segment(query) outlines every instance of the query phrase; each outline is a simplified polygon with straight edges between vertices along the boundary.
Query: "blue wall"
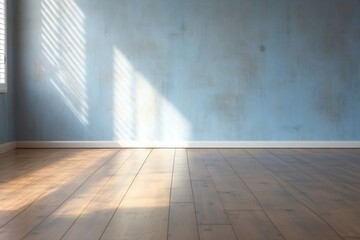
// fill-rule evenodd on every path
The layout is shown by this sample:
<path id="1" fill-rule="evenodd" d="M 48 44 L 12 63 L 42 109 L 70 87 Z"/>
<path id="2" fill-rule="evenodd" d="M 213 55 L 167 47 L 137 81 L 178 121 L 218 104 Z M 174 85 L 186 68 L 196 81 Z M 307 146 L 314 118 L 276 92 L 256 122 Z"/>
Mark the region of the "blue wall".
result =
<path id="1" fill-rule="evenodd" d="M 274 1 L 260 0 L 182 0 L 66 0 L 62 1 L 40 0 L 20 0 L 17 8 L 18 22 L 16 28 L 18 33 L 17 92 L 16 116 L 18 120 L 16 135 L 18 140 L 218 140 L 360 140 L 360 0 L 278 0 Z"/>
<path id="2" fill-rule="evenodd" d="M 13 88 L 11 83 L 9 87 L 9 92 L 5 94 L 4 93 L 0 93 L 0 144 L 6 143 L 14 141 L 14 128 L 13 107 L 12 90 Z"/>
<path id="3" fill-rule="evenodd" d="M 15 140 L 15 130 L 14 125 L 15 127 L 14 116 L 14 84 L 13 68 L 14 64 L 13 49 L 13 24 L 14 20 L 13 9 L 13 2 L 8 0 L 7 9 L 8 12 L 7 17 L 8 26 L 7 37 L 8 35 L 7 44 L 7 52 L 8 54 L 7 59 L 8 67 L 7 71 L 8 89 L 8 93 L 0 93 L 0 144 L 7 143 Z"/>

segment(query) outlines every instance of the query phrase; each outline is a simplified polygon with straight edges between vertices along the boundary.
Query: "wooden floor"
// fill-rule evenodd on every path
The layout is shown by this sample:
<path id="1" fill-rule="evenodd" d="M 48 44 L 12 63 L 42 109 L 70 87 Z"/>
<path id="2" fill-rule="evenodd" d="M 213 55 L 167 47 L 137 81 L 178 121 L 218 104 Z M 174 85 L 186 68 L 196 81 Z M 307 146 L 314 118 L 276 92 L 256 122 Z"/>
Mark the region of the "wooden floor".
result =
<path id="1" fill-rule="evenodd" d="M 335 239 L 360 240 L 360 149 L 324 150 L 216 149 L 186 149 L 68 150 L 23 150 L 10 152 L 0 155 L 0 239 L 12 240 L 21 239 L 87 239 L 178 239 L 182 240 L 201 239 L 267 239 L 331 240 Z"/>

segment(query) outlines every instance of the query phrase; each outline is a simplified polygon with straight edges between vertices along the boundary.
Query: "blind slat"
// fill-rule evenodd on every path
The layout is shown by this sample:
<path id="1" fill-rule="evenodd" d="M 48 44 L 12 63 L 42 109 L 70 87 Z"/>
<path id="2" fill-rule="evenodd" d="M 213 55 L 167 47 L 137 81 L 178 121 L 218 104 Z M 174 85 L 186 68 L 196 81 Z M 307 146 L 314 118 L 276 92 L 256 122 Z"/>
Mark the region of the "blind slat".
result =
<path id="1" fill-rule="evenodd" d="M 6 81 L 6 4 L 5 0 L 0 0 L 0 83 L 5 83 Z"/>

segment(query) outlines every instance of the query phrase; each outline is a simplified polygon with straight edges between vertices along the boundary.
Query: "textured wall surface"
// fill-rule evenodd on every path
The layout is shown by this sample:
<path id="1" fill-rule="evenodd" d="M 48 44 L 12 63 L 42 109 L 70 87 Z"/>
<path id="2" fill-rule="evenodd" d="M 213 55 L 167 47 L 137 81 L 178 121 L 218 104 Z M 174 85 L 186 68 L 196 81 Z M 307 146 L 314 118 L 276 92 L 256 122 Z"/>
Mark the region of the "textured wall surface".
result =
<path id="1" fill-rule="evenodd" d="M 116 0 L 19 0 L 17 8 L 17 75 L 16 116 L 18 120 L 16 136 L 18 140 L 231 140 L 360 140 L 360 1 L 356 0 L 223 0 Z"/>
<path id="2" fill-rule="evenodd" d="M 14 15 L 12 14 L 13 10 L 13 6 L 12 1 L 8 1 L 7 9 L 8 13 L 7 17 L 8 27 L 7 35 L 8 37 L 7 42 L 8 50 L 7 63 L 8 68 L 7 71 L 8 89 L 8 93 L 0 93 L 0 144 L 10 142 L 15 140 L 15 132 L 14 125 L 15 127 L 14 118 L 14 98 L 13 63 L 14 65 L 13 56 L 13 29 Z"/>
<path id="3" fill-rule="evenodd" d="M 13 107 L 12 90 L 13 88 L 11 83 L 9 87 L 9 92 L 5 94 L 4 93 L 0 93 L 0 144 L 6 143 L 9 142 L 14 141 L 14 132 L 13 111 Z"/>

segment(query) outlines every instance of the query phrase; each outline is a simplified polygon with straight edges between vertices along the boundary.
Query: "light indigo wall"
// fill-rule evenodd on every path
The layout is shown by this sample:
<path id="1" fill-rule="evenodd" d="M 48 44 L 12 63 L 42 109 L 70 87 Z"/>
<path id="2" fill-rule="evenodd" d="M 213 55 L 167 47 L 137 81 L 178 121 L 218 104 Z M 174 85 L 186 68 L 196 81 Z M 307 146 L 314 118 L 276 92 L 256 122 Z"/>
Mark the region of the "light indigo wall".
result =
<path id="1" fill-rule="evenodd" d="M 8 35 L 7 44 L 7 63 L 8 69 L 7 68 L 8 93 L 0 93 L 0 144 L 6 143 L 14 141 L 15 137 L 14 110 L 14 96 L 13 91 L 14 93 L 13 80 L 14 79 L 13 72 L 13 63 L 14 65 L 13 56 L 13 29 L 14 15 L 12 14 L 13 10 L 13 2 L 8 0 L 7 7 L 7 18 L 8 26 L 7 37 Z"/>
<path id="2" fill-rule="evenodd" d="M 18 21 L 17 27 L 18 37 L 17 87 L 16 94 L 17 140 L 217 140 L 360 140 L 360 0 L 223 0 L 62 0 L 20 0 L 17 7 Z"/>
<path id="3" fill-rule="evenodd" d="M 0 144 L 2 144 L 14 141 L 14 129 L 13 106 L 12 91 L 13 89 L 12 82 L 10 82 L 8 88 L 9 88 L 9 92 L 4 94 L 5 93 L 0 93 Z"/>

